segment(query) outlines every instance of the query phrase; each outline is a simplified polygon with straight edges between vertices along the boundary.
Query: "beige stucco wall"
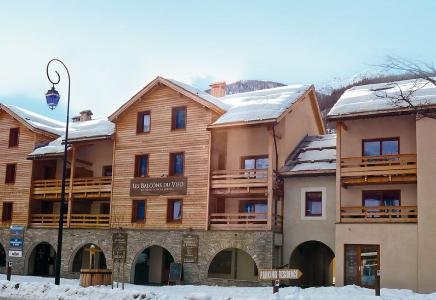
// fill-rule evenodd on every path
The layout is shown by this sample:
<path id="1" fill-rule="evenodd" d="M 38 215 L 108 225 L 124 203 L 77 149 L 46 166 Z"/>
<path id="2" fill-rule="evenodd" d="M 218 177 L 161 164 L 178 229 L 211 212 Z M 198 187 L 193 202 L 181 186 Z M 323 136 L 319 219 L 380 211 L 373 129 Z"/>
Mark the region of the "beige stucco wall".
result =
<path id="1" fill-rule="evenodd" d="M 283 252 L 283 257 L 284 263 L 289 263 L 292 252 L 297 246 L 304 242 L 312 240 L 319 241 L 327 245 L 333 252 L 335 249 L 335 176 L 318 176 L 316 177 L 289 177 L 284 180 L 285 197 L 284 210 L 284 224 L 283 231 L 284 235 Z M 301 214 L 301 191 L 305 188 L 317 188 L 322 187 L 326 189 L 326 215 L 325 219 L 316 219 L 312 220 L 302 219 Z"/>
<path id="2" fill-rule="evenodd" d="M 400 153 L 405 154 L 416 153 L 415 122 L 415 116 L 396 116 L 394 117 L 385 117 L 374 119 L 362 119 L 345 121 L 344 123 L 346 127 L 341 130 L 341 157 L 349 157 L 362 156 L 362 139 L 368 139 L 381 138 L 400 137 Z"/>
<path id="3" fill-rule="evenodd" d="M 103 141 L 97 142 L 89 146 L 85 146 L 80 148 L 77 152 L 77 158 L 83 160 L 87 161 L 92 162 L 92 166 L 87 166 L 79 165 L 93 171 L 93 176 L 98 177 L 102 176 L 103 166 L 107 166 L 112 165 L 113 155 L 113 143 L 112 139 L 107 141 Z"/>
<path id="4" fill-rule="evenodd" d="M 418 279 L 419 284 L 418 289 L 421 292 L 436 292 L 436 282 L 435 278 L 436 270 L 436 183 L 436 120 L 432 119 L 421 119 L 416 122 L 417 150 L 418 182 L 418 243 L 419 247 L 418 258 Z"/>
<path id="5" fill-rule="evenodd" d="M 336 256 L 336 285 L 341 287 L 344 283 L 344 252 L 345 244 L 371 244 L 380 245 L 381 288 L 399 288 L 417 290 L 417 274 L 418 270 L 417 261 L 417 224 L 336 224 L 336 248 L 335 252 Z"/>

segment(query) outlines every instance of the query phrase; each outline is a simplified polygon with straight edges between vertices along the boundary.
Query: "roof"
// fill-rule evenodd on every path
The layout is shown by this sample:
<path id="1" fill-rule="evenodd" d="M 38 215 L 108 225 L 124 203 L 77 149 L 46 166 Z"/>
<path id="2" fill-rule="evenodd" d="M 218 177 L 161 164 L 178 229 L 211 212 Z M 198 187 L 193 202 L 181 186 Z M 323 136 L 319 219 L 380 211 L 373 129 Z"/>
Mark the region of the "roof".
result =
<path id="1" fill-rule="evenodd" d="M 274 120 L 280 117 L 285 112 L 299 99 L 309 91 L 314 86 L 310 85 L 291 85 L 287 86 L 229 95 L 220 98 L 220 100 L 228 106 L 227 112 L 220 117 L 213 123 L 211 127 L 218 125 L 257 121 Z"/>
<path id="2" fill-rule="evenodd" d="M 35 131 L 39 131 L 42 133 L 47 133 L 53 136 L 59 136 L 63 134 L 65 130 L 65 123 L 49 118 L 14 105 L 6 105 L 0 103 L 0 108 L 6 111 L 14 117 L 28 126 L 31 130 Z"/>
<path id="3" fill-rule="evenodd" d="M 407 80 L 384 83 L 356 86 L 345 91 L 330 111 L 328 115 L 329 119 L 336 119 L 347 116 L 391 112 L 401 110 L 407 110 L 409 105 L 404 101 L 394 101 L 395 97 L 399 96 L 401 92 L 406 95 L 410 95 L 410 99 L 415 106 L 423 106 L 436 105 L 436 86 L 426 80 L 420 79 Z"/>
<path id="4" fill-rule="evenodd" d="M 336 134 L 325 134 L 327 135 L 310 136 L 306 136 L 303 140 L 287 159 L 284 166 L 280 169 L 280 173 L 285 176 L 309 175 L 314 174 L 314 175 L 321 174 L 334 174 L 336 171 Z"/>
<path id="5" fill-rule="evenodd" d="M 114 134 L 115 130 L 115 124 L 106 119 L 96 119 L 92 120 L 70 123 L 69 132 L 69 138 L 68 136 L 69 143 L 72 142 L 91 140 L 108 139 Z M 29 154 L 29 158 L 34 158 L 39 156 L 54 155 L 58 155 L 64 152 L 64 146 L 63 142 L 65 138 L 65 135 L 62 136 L 46 145 L 41 147 L 36 148 L 33 152 Z"/>

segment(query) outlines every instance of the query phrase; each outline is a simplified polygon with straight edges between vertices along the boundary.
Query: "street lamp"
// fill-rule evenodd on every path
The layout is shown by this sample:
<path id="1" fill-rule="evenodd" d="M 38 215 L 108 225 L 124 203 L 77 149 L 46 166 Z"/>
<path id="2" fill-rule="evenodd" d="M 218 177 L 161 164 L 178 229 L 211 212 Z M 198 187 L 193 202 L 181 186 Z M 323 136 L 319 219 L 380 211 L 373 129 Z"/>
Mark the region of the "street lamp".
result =
<path id="1" fill-rule="evenodd" d="M 65 188 L 66 184 L 67 162 L 68 140 L 69 119 L 70 99 L 70 75 L 67 67 L 61 60 L 57 59 L 53 59 L 48 62 L 46 69 L 47 79 L 52 83 L 52 87 L 46 94 L 46 100 L 49 107 L 52 110 L 57 107 L 60 99 L 60 96 L 58 92 L 55 87 L 60 81 L 60 77 L 59 72 L 55 70 L 57 76 L 57 80 L 52 80 L 49 73 L 49 67 L 52 62 L 57 62 L 61 64 L 65 69 L 68 76 L 68 89 L 67 112 L 66 125 L 64 145 L 63 164 L 62 182 L 61 189 L 61 197 L 59 217 L 58 234 L 57 250 L 56 254 L 55 273 L 55 284 L 60 285 L 61 258 L 62 250 L 63 228 L 64 215 L 65 207 Z"/>

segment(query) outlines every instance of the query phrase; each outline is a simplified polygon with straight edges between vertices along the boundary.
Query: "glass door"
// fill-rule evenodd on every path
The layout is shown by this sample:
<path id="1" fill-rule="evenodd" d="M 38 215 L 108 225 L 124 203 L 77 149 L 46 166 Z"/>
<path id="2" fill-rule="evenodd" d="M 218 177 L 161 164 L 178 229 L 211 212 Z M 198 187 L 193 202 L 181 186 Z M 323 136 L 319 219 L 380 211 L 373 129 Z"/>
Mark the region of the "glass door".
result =
<path id="1" fill-rule="evenodd" d="M 369 288 L 375 288 L 377 278 L 376 277 L 377 272 L 380 268 L 380 256 L 379 245 L 345 245 L 345 272 L 344 277 L 345 285 L 349 285 L 353 284 Z"/>

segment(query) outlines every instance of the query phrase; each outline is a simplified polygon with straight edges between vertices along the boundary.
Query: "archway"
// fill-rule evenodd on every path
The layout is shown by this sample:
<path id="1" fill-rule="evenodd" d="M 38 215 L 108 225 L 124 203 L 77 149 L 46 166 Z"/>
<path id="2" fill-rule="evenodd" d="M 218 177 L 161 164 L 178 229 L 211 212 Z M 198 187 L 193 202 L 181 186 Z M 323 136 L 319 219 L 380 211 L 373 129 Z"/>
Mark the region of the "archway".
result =
<path id="1" fill-rule="evenodd" d="M 300 279 L 291 281 L 292 286 L 293 285 L 304 287 L 309 287 L 330 286 L 334 284 L 334 253 L 328 246 L 321 242 L 317 241 L 308 241 L 301 244 L 296 248 L 294 250 L 290 258 L 290 267 L 298 269 L 304 274 Z"/>
<path id="2" fill-rule="evenodd" d="M 28 261 L 28 275 L 43 276 L 54 276 L 55 265 L 55 261 L 56 253 L 54 248 L 47 242 L 43 242 L 36 245 L 32 251 Z"/>
<path id="3" fill-rule="evenodd" d="M 152 285 L 158 285 L 163 284 L 167 282 L 171 263 L 174 262 L 174 258 L 168 250 L 160 246 L 153 245 L 147 248 L 140 253 L 137 257 L 135 261 L 134 270 L 134 277 L 133 284 Z"/>
<path id="4" fill-rule="evenodd" d="M 72 272 L 80 272 L 81 269 L 107 269 L 106 259 L 104 254 L 102 250 L 97 246 L 90 243 L 83 246 L 75 253 L 72 264 L 71 269 Z M 91 262 L 91 252 L 95 252 L 93 259 Z"/>
<path id="5" fill-rule="evenodd" d="M 2 244 L 0 244 L 0 268 L 5 267 L 6 267 L 6 253 L 4 248 Z"/>
<path id="6" fill-rule="evenodd" d="M 215 255 L 210 263 L 208 270 L 208 278 L 215 278 L 237 280 L 257 280 L 258 273 L 258 269 L 256 264 L 252 257 L 246 252 L 240 249 L 236 248 L 228 248 L 219 252 Z"/>

